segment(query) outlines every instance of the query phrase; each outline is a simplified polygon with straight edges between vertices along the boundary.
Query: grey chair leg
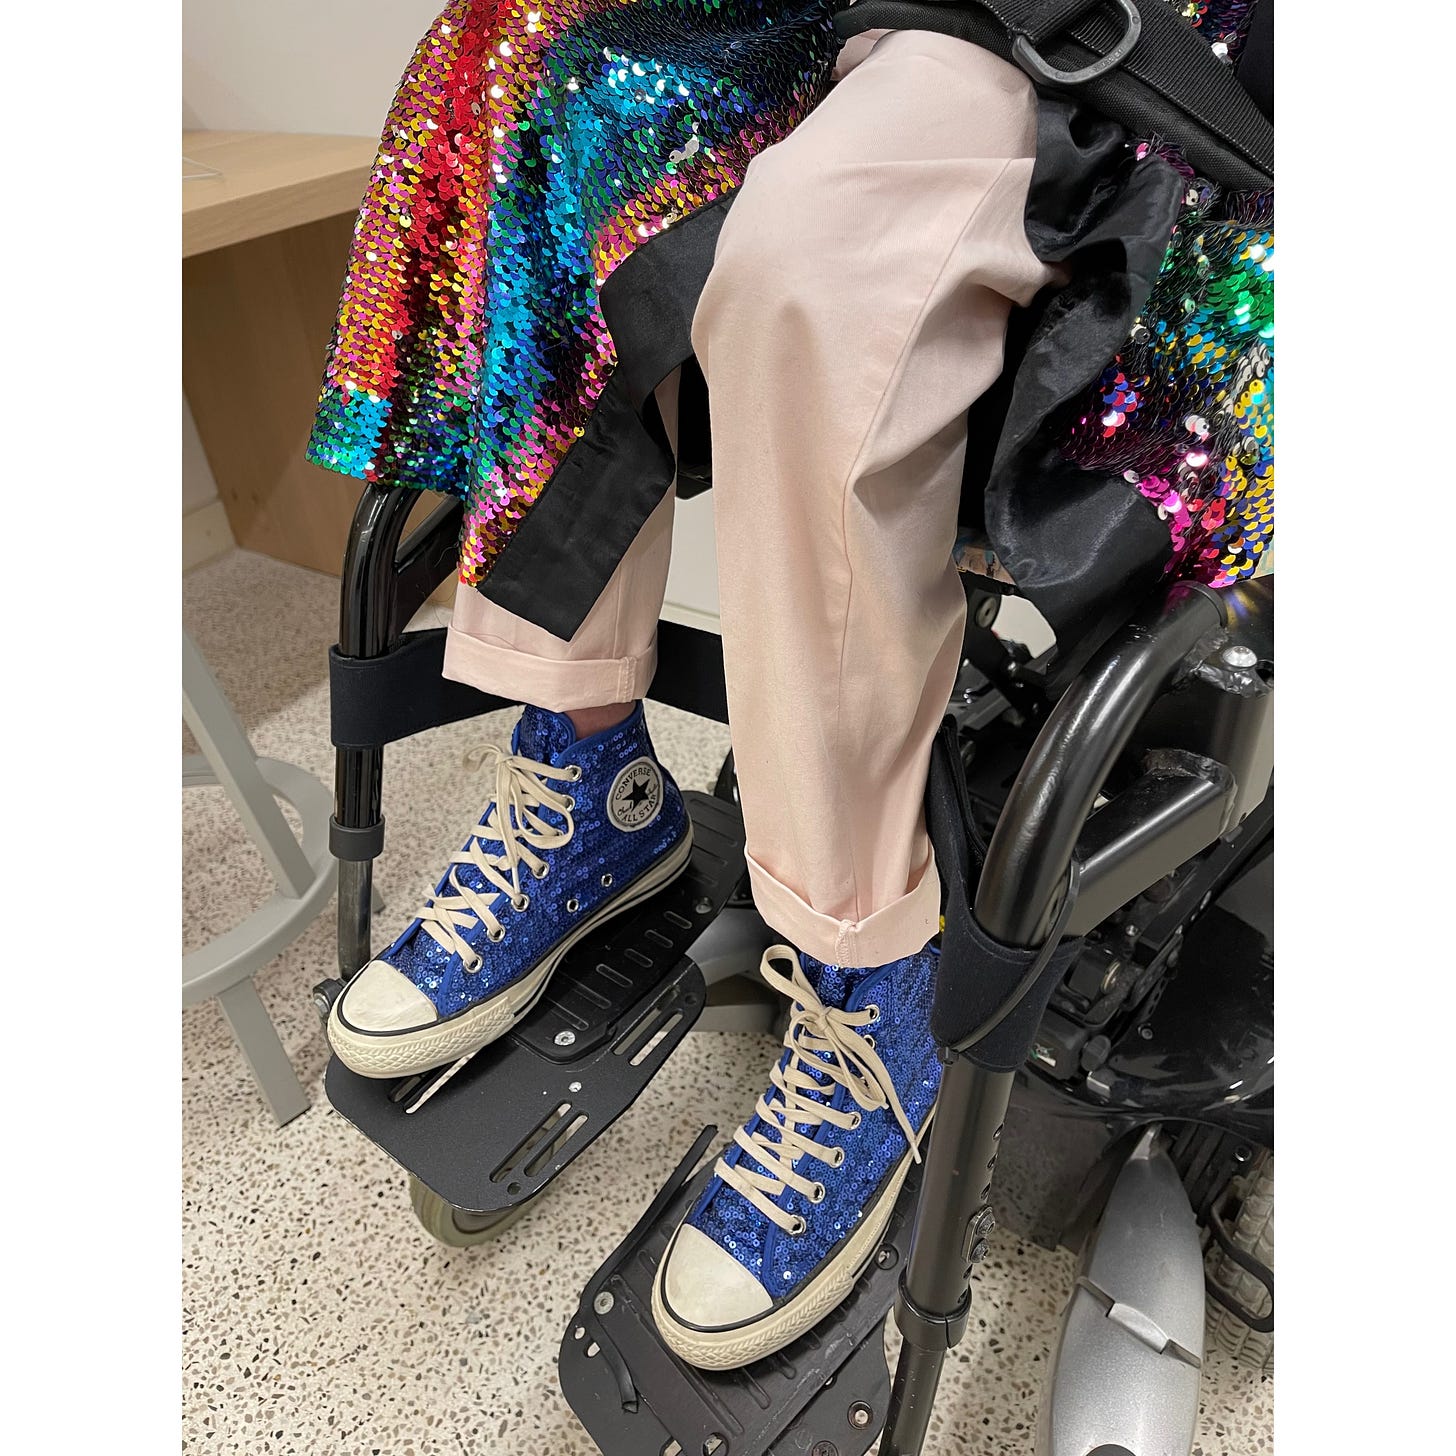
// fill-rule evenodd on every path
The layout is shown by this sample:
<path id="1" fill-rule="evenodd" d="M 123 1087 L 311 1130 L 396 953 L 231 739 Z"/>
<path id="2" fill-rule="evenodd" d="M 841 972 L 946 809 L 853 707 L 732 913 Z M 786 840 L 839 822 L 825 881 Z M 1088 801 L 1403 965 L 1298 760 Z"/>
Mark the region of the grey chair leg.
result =
<path id="1" fill-rule="evenodd" d="M 281 893 L 294 898 L 304 897 L 316 876 L 294 836 L 258 768 L 254 751 L 232 708 L 191 637 L 184 631 L 182 642 L 183 664 L 183 716 L 220 784 L 225 788 L 251 839 L 264 858 Z"/>
<path id="2" fill-rule="evenodd" d="M 183 787 L 217 783 L 225 789 L 250 838 L 266 862 L 277 887 L 276 895 L 241 923 L 183 958 L 183 1006 L 216 995 L 243 1055 L 278 1122 L 284 1124 L 307 1109 L 309 1101 L 262 1006 L 251 976 L 289 943 L 322 911 L 335 882 L 335 867 L 326 842 L 331 800 L 325 787 L 298 767 L 268 759 L 258 760 L 242 726 L 193 640 L 183 631 L 183 715 L 203 754 L 183 761 Z M 274 796 L 279 794 L 295 808 L 303 822 L 303 843 L 296 840 Z"/>
<path id="3" fill-rule="evenodd" d="M 308 1109 L 309 1099 L 290 1062 L 276 1030 L 264 1009 L 253 981 L 249 977 L 218 993 L 216 998 L 265 1099 L 279 1124 L 283 1125 Z"/>

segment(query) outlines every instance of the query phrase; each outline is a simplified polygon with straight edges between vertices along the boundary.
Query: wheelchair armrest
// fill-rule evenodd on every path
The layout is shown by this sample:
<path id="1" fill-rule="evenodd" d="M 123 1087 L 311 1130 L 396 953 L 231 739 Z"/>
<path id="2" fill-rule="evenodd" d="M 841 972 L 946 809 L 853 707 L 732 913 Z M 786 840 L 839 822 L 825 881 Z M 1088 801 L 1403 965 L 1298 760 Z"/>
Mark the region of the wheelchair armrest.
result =
<path id="1" fill-rule="evenodd" d="M 1061 909 L 1073 857 L 1100 790 L 1152 704 L 1214 649 L 1225 627 L 1225 609 L 1219 593 L 1181 582 L 1109 641 L 1065 691 L 1041 730 L 1011 788 L 990 844 L 975 896 L 975 917 L 985 931 L 1009 946 L 1036 946 L 1046 937 Z"/>
<path id="2" fill-rule="evenodd" d="M 339 651 L 345 658 L 382 656 L 433 591 L 449 576 L 455 564 L 464 503 L 456 498 L 445 498 L 401 544 L 401 536 L 420 494 L 416 490 L 370 483 L 365 486 L 355 510 L 342 568 Z"/>

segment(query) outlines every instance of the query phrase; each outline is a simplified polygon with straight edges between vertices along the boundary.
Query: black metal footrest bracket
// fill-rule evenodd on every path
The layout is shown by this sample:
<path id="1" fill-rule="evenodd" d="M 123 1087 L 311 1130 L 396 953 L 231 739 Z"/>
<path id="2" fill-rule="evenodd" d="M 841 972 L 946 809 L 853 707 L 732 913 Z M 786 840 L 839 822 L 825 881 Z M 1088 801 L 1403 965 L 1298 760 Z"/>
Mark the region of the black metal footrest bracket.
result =
<path id="1" fill-rule="evenodd" d="M 325 1090 L 332 1107 L 454 1208 L 479 1213 L 505 1212 L 535 1196 L 632 1104 L 694 1023 L 707 999 L 702 974 L 685 952 L 726 903 L 743 871 L 743 831 L 737 807 L 703 793 L 684 795 L 694 824 L 694 848 L 690 867 L 670 886 L 613 920 L 572 949 L 552 977 L 539 1003 L 511 1032 L 461 1064 L 397 1081 L 359 1077 L 333 1057 L 326 1071 Z"/>
<path id="2" fill-rule="evenodd" d="M 633 1230 L 591 1279 L 563 1339 L 557 1366 L 563 1394 L 605 1456 L 864 1456 L 879 1434 L 889 1403 L 889 1377 L 884 1355 L 883 1326 L 895 1298 L 899 1270 L 907 1255 L 920 1169 L 912 1168 L 876 1253 L 843 1305 L 780 1353 L 736 1371 L 708 1372 L 685 1365 L 662 1344 L 651 1311 L 651 1290 L 659 1262 L 676 1227 L 712 1175 L 712 1163 L 692 1173 L 716 1138 L 716 1128 L 707 1128 Z"/>

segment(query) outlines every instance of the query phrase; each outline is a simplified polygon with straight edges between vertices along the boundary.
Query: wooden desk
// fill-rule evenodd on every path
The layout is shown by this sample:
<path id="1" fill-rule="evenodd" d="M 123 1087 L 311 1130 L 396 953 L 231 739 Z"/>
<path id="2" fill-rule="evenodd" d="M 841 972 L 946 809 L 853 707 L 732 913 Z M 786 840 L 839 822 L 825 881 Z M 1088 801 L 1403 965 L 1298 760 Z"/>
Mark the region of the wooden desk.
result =
<path id="1" fill-rule="evenodd" d="M 183 133 L 184 174 L 213 170 L 220 174 L 183 180 L 183 385 L 237 545 L 337 576 L 360 484 L 306 463 L 304 455 L 347 261 L 353 223 L 378 147 L 373 138 L 199 131 Z M 421 495 L 420 514 L 436 501 Z"/>

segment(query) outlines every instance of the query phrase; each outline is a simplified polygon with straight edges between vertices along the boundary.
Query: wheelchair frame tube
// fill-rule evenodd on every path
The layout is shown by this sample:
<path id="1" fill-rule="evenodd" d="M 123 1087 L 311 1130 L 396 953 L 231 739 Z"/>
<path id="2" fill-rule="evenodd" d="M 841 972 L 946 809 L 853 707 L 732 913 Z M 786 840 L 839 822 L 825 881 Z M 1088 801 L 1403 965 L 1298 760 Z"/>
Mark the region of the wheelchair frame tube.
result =
<path id="1" fill-rule="evenodd" d="M 407 544 L 401 561 L 399 543 L 418 496 L 415 492 L 371 483 L 364 488 L 353 518 L 341 574 L 339 648 L 341 655 L 358 658 L 379 657 L 388 649 L 400 626 L 401 581 L 408 571 L 415 594 L 428 571 L 422 558 L 419 570 L 411 570 L 436 542 L 444 518 L 460 512 L 459 502 L 449 502 L 437 509 Z M 381 829 L 383 748 L 336 748 L 334 824 L 344 830 Z M 364 858 L 339 857 L 337 942 L 340 973 L 346 979 L 363 966 L 371 956 L 372 855 Z M 422 602 L 439 578 L 424 587 Z M 342 835 L 335 842 L 336 856 L 342 844 Z"/>
<path id="2" fill-rule="evenodd" d="M 1198 585 L 1178 584 L 1102 649 L 1055 706 L 1015 780 L 995 829 L 976 894 L 975 916 L 985 930 L 1007 944 L 1030 947 L 1041 944 L 1058 914 L 1079 835 L 1108 774 L 1146 710 L 1194 661 L 1199 649 L 1224 626 L 1224 611 L 1216 594 Z M 945 1354 L 961 1340 L 970 1311 L 970 1273 L 993 1222 L 990 1210 L 992 1176 L 1015 1073 L 987 1072 L 960 1054 L 948 1054 L 916 1212 L 910 1253 L 901 1280 L 895 1315 L 903 1336 L 881 1448 L 882 1456 L 921 1456 Z"/>

